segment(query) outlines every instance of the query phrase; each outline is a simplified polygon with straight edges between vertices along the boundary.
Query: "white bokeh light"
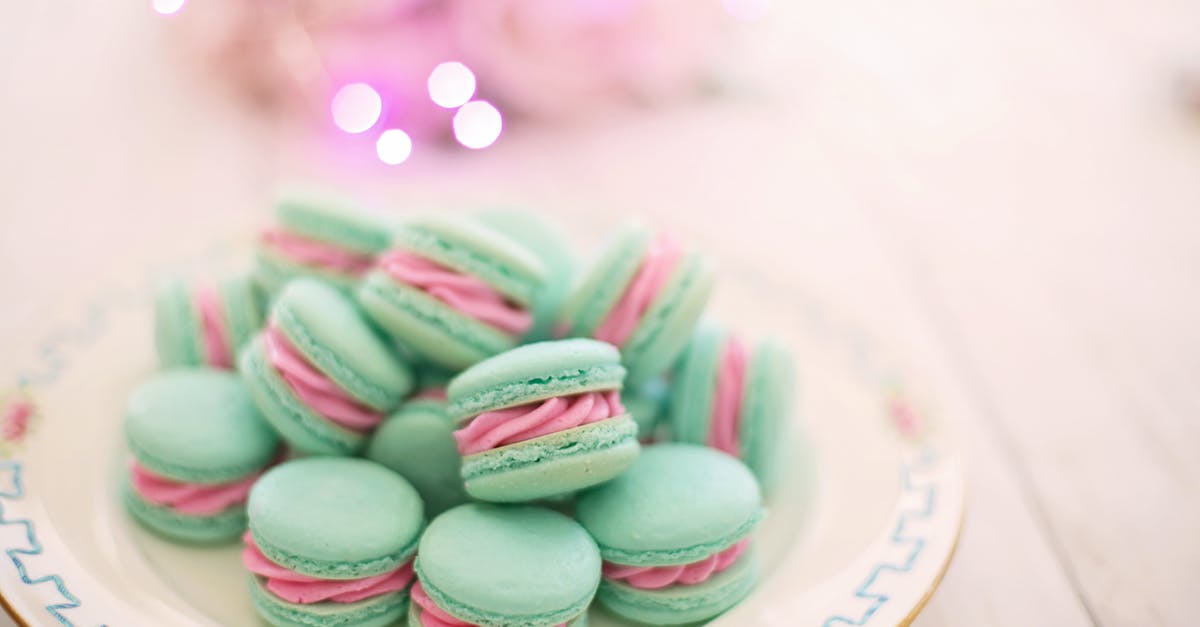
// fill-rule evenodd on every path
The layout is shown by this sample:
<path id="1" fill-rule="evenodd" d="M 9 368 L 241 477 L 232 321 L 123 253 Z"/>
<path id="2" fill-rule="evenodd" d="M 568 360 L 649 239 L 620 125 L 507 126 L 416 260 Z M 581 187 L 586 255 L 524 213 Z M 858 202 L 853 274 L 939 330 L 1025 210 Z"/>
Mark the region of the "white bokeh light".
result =
<path id="1" fill-rule="evenodd" d="M 763 18 L 769 11 L 773 0 L 721 0 L 721 4 L 728 13 L 741 20 L 746 21 L 754 21 Z"/>
<path id="2" fill-rule="evenodd" d="M 388 129 L 381 134 L 376 143 L 377 155 L 382 162 L 389 165 L 398 165 L 407 160 L 411 154 L 413 145 L 410 136 L 401 129 Z"/>
<path id="3" fill-rule="evenodd" d="M 164 15 L 171 15 L 176 13 L 183 8 L 186 0 L 152 0 L 152 8 L 158 13 Z"/>
<path id="4" fill-rule="evenodd" d="M 476 90 L 476 80 L 472 71 L 460 62 L 445 62 L 438 65 L 431 73 L 427 82 L 428 91 L 431 99 L 434 103 L 444 108 L 457 108 L 470 101 Z"/>
<path id="5" fill-rule="evenodd" d="M 343 86 L 335 95 L 331 104 L 331 111 L 335 124 L 347 133 L 355 134 L 367 131 L 378 121 L 382 111 L 382 101 L 380 95 L 370 86 L 364 83 L 353 83 Z"/>
<path id="6" fill-rule="evenodd" d="M 453 128 L 455 137 L 459 143 L 468 148 L 479 149 L 487 147 L 494 143 L 501 134 L 503 123 L 501 114 L 495 107 L 486 101 L 472 101 L 462 106 L 456 113 L 453 119 Z"/>

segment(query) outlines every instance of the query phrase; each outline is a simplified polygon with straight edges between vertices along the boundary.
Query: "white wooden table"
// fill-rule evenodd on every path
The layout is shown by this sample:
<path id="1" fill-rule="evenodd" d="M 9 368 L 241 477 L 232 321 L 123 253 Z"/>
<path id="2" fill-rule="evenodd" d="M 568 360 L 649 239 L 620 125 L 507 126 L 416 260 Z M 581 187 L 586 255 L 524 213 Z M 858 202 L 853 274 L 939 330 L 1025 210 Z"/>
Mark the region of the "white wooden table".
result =
<path id="1" fill-rule="evenodd" d="M 1200 116 L 1181 111 L 1170 90 L 1175 71 L 1189 62 L 1200 66 L 1200 4 L 1189 0 L 1149 0 L 1142 3 L 1010 0 L 874 0 L 789 4 L 752 28 L 733 55 L 743 74 L 731 96 L 694 107 L 619 117 L 601 129 L 511 131 L 497 147 L 472 156 L 418 154 L 402 168 L 340 166 L 329 160 L 296 157 L 299 141 L 236 107 L 173 59 L 159 23 L 142 4 L 65 0 L 0 5 L 0 282 L 6 294 L 0 316 L 0 343 L 9 341 L 67 290 L 79 288 L 108 250 L 234 212 L 261 212 L 278 179 L 297 176 L 336 181 L 404 206 L 506 202 L 547 209 L 582 227 L 604 227 L 623 214 L 649 214 L 713 249 L 728 266 L 764 272 L 775 283 L 817 292 L 866 322 L 923 369 L 943 411 L 960 426 L 970 466 L 970 508 L 958 555 L 918 626 L 1008 625 L 1192 625 L 1200 623 L 1200 135 Z"/>

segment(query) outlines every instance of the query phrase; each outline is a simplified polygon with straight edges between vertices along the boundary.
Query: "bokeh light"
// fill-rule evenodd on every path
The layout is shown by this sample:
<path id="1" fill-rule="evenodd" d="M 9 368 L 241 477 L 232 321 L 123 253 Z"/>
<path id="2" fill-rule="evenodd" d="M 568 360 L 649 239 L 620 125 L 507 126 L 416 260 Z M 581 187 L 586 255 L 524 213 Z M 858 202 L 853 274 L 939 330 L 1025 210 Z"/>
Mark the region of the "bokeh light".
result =
<path id="1" fill-rule="evenodd" d="M 186 0 L 152 0 L 152 8 L 158 13 L 164 15 L 171 15 L 176 13 L 183 8 Z"/>
<path id="2" fill-rule="evenodd" d="M 772 0 L 721 0 L 722 5 L 727 12 L 737 18 L 744 21 L 752 21 L 760 19 L 768 13 Z"/>
<path id="3" fill-rule="evenodd" d="M 458 62 L 444 62 L 435 67 L 428 78 L 427 85 L 431 100 L 436 104 L 444 108 L 457 108 L 470 101 L 476 90 L 476 78 L 469 68 Z"/>
<path id="4" fill-rule="evenodd" d="M 389 165 L 398 165 L 407 160 L 411 154 L 413 144 L 409 135 L 401 129 L 388 129 L 381 134 L 376 143 L 377 155 L 382 162 Z"/>
<path id="5" fill-rule="evenodd" d="M 459 143 L 468 148 L 479 149 L 487 147 L 494 143 L 501 134 L 503 123 L 501 114 L 495 107 L 486 101 L 481 100 L 469 102 L 461 107 L 456 113 L 453 119 L 453 128 L 455 137 Z"/>
<path id="6" fill-rule="evenodd" d="M 380 95 L 370 86 L 364 83 L 353 83 L 343 86 L 335 95 L 331 104 L 331 111 L 335 124 L 347 133 L 355 134 L 367 131 L 378 121 L 382 112 L 382 101 Z"/>

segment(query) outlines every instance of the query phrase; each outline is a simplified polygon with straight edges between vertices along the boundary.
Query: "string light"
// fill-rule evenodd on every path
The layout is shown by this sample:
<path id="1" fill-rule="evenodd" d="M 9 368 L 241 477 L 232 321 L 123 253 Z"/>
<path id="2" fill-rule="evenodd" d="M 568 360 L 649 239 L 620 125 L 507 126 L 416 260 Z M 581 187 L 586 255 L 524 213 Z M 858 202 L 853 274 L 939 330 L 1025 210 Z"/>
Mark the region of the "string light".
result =
<path id="1" fill-rule="evenodd" d="M 453 129 L 456 140 L 463 146 L 473 149 L 480 149 L 488 147 L 496 141 L 502 132 L 503 123 L 501 114 L 495 107 L 486 101 L 471 101 L 464 105 L 458 110 L 453 119 Z"/>
<path id="2" fill-rule="evenodd" d="M 433 69 L 427 81 L 427 87 L 431 100 L 440 107 L 451 109 L 459 107 L 470 101 L 476 91 L 476 78 L 469 68 L 459 62 L 443 62 Z"/>
<path id="3" fill-rule="evenodd" d="M 388 129 L 381 134 L 376 143 L 377 155 L 382 162 L 389 165 L 397 165 L 406 161 L 411 154 L 413 145 L 410 136 L 401 129 Z"/>
<path id="4" fill-rule="evenodd" d="M 345 132 L 355 134 L 365 132 L 375 125 L 382 112 L 382 99 L 376 90 L 364 83 L 352 83 L 342 87 L 335 95 L 331 104 L 331 111 L 335 124 Z"/>

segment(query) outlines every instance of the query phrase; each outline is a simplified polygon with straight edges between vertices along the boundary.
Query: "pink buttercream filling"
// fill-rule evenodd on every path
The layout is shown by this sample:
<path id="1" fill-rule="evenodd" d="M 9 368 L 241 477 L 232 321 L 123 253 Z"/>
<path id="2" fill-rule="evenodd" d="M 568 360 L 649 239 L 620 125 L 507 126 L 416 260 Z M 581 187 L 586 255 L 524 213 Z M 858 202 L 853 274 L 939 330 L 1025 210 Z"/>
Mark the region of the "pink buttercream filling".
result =
<path id="1" fill-rule="evenodd" d="M 633 587 L 643 589 L 656 589 L 674 585 L 695 585 L 707 580 L 712 576 L 730 567 L 746 550 L 749 540 L 745 539 L 724 550 L 694 563 L 674 566 L 663 566 L 651 567 L 620 565 L 606 562 L 602 568 L 602 574 L 606 579 L 622 581 Z"/>
<path id="2" fill-rule="evenodd" d="M 475 623 L 468 623 L 449 614 L 436 605 L 423 589 L 422 584 L 418 580 L 410 592 L 412 602 L 418 605 L 421 609 L 419 616 L 420 624 L 412 627 L 475 627 Z M 566 623 L 562 623 L 554 627 L 565 627 Z"/>
<path id="3" fill-rule="evenodd" d="M 269 560 L 256 545 L 251 534 L 248 530 L 243 536 L 244 548 L 242 554 L 242 563 L 247 570 L 266 579 L 265 587 L 275 595 L 288 602 L 300 604 L 309 604 L 322 602 L 349 603 L 405 589 L 413 578 L 412 560 L 394 570 L 374 576 L 347 580 L 324 579 L 301 574 L 283 567 Z"/>
<path id="4" fill-rule="evenodd" d="M 353 276 L 360 276 L 374 265 L 374 256 L 341 248 L 332 244 L 303 236 L 281 229 L 271 229 L 262 233 L 261 238 L 262 243 L 294 261 L 306 266 L 311 266 Z"/>
<path id="5" fill-rule="evenodd" d="M 357 401 L 333 381 L 314 367 L 291 343 L 272 321 L 267 326 L 264 337 L 268 359 L 294 393 L 312 410 L 331 421 L 350 430 L 362 432 L 371 430 L 383 420 L 383 415 Z"/>
<path id="6" fill-rule="evenodd" d="M 640 268 L 619 299 L 593 334 L 594 338 L 620 347 L 628 340 L 656 296 L 660 293 L 683 256 L 683 249 L 675 239 L 664 233 L 652 243 L 646 253 Z"/>
<path id="7" fill-rule="evenodd" d="M 740 444 L 739 437 L 741 406 L 743 396 L 748 355 L 744 345 L 737 337 L 731 337 L 727 342 L 719 364 L 714 388 L 708 445 L 736 457 L 740 457 Z"/>
<path id="8" fill-rule="evenodd" d="M 450 307 L 468 316 L 512 335 L 524 335 L 533 324 L 533 315 L 526 309 L 513 303 L 480 279 L 451 269 L 424 258 L 405 251 L 394 250 L 385 254 L 380 260 L 380 267 L 396 281 L 420 289 Z"/>
<path id="9" fill-rule="evenodd" d="M 202 484 L 179 482 L 156 475 L 140 465 L 132 459 L 129 463 L 132 488 L 139 497 L 153 504 L 170 508 L 182 514 L 197 516 L 206 516 L 216 514 L 235 505 L 245 502 L 252 487 L 262 473 L 260 472 L 236 481 L 219 484 Z"/>
<path id="10" fill-rule="evenodd" d="M 467 426 L 453 433 L 461 454 L 468 455 L 607 419 L 624 413 L 618 389 L 601 392 L 590 392 L 564 397 L 557 397 L 524 405 L 479 414 Z"/>
<path id="11" fill-rule="evenodd" d="M 215 288 L 206 286 L 198 289 L 194 296 L 196 306 L 200 314 L 201 324 L 201 336 L 206 360 L 209 365 L 229 369 L 233 367 L 231 343 L 220 304 L 219 295 Z"/>

